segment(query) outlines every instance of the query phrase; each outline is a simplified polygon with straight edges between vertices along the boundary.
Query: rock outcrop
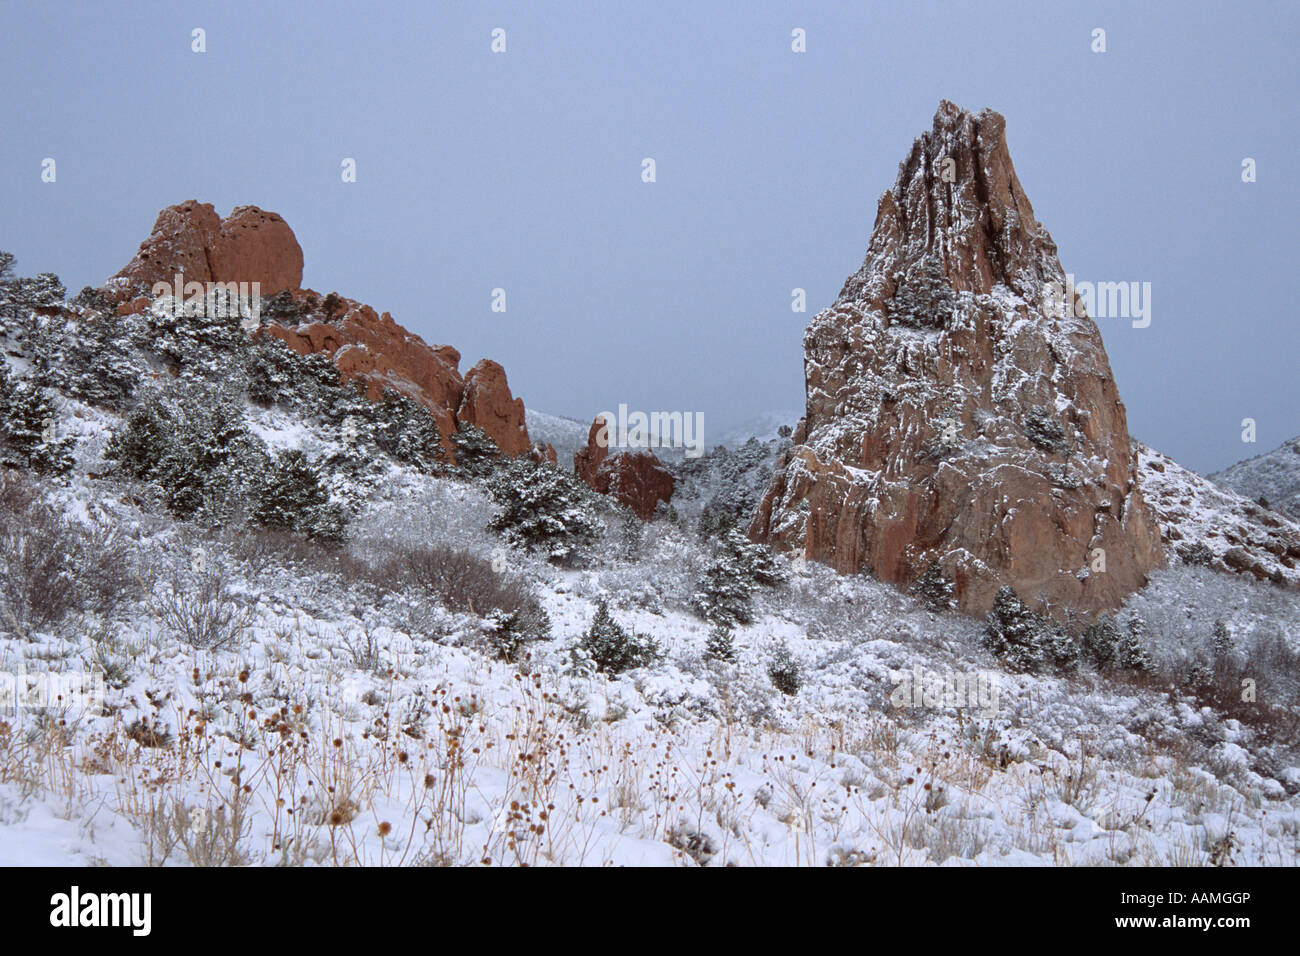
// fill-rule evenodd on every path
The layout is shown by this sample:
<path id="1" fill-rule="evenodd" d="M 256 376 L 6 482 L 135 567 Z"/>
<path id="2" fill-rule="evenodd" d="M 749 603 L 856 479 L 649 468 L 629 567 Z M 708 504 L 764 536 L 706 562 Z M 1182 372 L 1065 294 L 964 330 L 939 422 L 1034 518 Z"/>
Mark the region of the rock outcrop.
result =
<path id="1" fill-rule="evenodd" d="M 991 110 L 972 114 L 944 101 L 930 131 L 916 140 L 891 190 L 882 196 L 864 264 L 848 279 L 835 303 L 812 319 L 805 333 L 806 414 L 751 524 L 751 535 L 847 572 L 866 570 L 901 586 L 911 583 L 935 560 L 955 582 L 958 606 L 971 613 L 987 612 L 999 587 L 1010 584 L 1026 600 L 1060 617 L 1114 609 L 1162 560 L 1159 529 L 1141 494 L 1125 416 L 1098 329 L 1079 304 L 1063 310 L 1048 283 L 1066 283 L 1054 242 L 1034 216 L 1006 149 L 1004 118 Z"/>
<path id="2" fill-rule="evenodd" d="M 494 440 L 505 455 L 525 455 L 530 449 L 523 402 L 512 396 L 503 367 L 484 358 L 463 377 L 459 370 L 460 353 L 454 347 L 430 345 L 395 322 L 387 312 L 379 314 L 368 305 L 331 293 L 328 297 L 301 287 L 304 256 L 292 230 L 280 216 L 251 206 L 239 206 L 223 221 L 210 205 L 191 200 L 162 210 L 151 233 L 130 263 L 106 283 L 103 291 L 122 313 L 147 308 L 154 282 L 172 283 L 179 272 L 186 282 L 260 282 L 262 326 L 253 334 L 279 339 L 301 355 L 327 353 L 338 367 L 342 383 L 360 382 L 369 398 L 379 400 L 386 388 L 396 390 L 429 408 L 436 418 L 442 442 L 450 459 L 455 459 L 452 438 L 461 422 L 479 426 Z"/>
<path id="3" fill-rule="evenodd" d="M 467 372 L 464 381 L 464 387 L 456 416 L 459 422 L 475 425 L 491 435 L 503 454 L 511 456 L 524 455 L 531 447 L 525 420 L 525 410 L 522 400 L 512 397 L 507 383 L 505 371 L 501 365 L 489 359 L 483 359 Z"/>
<path id="4" fill-rule="evenodd" d="M 172 282 L 177 273 L 183 274 L 186 282 L 259 282 L 262 296 L 301 287 L 304 255 L 289 225 L 277 214 L 252 206 L 237 206 L 224 221 L 211 205 L 192 200 L 163 209 L 157 218 L 151 235 L 143 242 L 134 258 L 106 284 L 106 291 L 118 302 L 150 289 L 157 282 Z"/>
<path id="5" fill-rule="evenodd" d="M 612 496 L 633 511 L 643 520 L 650 520 L 660 502 L 669 502 L 673 494 L 675 479 L 652 452 L 645 451 L 609 453 L 607 434 L 603 417 L 597 416 L 590 428 L 587 447 L 574 454 L 574 470 L 578 477 L 595 491 Z"/>

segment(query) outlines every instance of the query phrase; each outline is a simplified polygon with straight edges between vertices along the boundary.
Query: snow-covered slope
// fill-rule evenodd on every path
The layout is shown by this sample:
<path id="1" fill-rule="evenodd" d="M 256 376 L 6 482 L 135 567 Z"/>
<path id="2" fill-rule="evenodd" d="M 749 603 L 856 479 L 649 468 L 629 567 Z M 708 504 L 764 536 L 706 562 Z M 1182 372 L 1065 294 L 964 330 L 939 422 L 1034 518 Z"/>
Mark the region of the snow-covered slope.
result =
<path id="1" fill-rule="evenodd" d="M 1296 586 L 1300 585 L 1300 525 L 1286 517 L 1182 467 L 1170 458 L 1134 440 L 1143 495 L 1157 514 L 1167 555 L 1189 563 L 1202 564 Z"/>
<path id="2" fill-rule="evenodd" d="M 1261 455 L 1246 459 L 1221 471 L 1207 476 L 1213 481 L 1243 496 L 1257 501 L 1262 498 L 1270 508 L 1285 514 L 1293 520 L 1300 521 L 1300 436 L 1285 442 L 1276 449 Z"/>
<path id="3" fill-rule="evenodd" d="M 529 433 L 530 440 L 535 443 L 550 444 L 556 451 L 558 465 L 567 470 L 573 470 L 573 455 L 586 445 L 591 422 L 583 423 L 571 418 L 551 414 L 527 408 L 525 412 L 526 425 Z"/>

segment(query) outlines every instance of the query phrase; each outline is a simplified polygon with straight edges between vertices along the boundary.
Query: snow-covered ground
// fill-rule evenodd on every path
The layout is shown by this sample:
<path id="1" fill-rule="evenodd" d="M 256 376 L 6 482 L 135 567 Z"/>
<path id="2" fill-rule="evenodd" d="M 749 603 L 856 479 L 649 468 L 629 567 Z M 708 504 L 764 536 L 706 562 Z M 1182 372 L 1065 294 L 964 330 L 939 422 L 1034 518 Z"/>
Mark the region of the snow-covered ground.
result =
<path id="1" fill-rule="evenodd" d="M 689 610 L 690 593 L 708 554 L 692 530 L 663 519 L 630 544 L 612 531 L 586 568 L 561 570 L 503 544 L 486 526 L 493 506 L 477 485 L 391 466 L 352 525 L 351 553 L 362 560 L 401 542 L 444 542 L 503 561 L 507 576 L 539 594 L 553 631 L 517 666 L 486 654 L 487 620 L 407 595 L 376 596 L 363 580 L 259 552 L 240 534 L 206 537 L 134 500 L 128 488 L 86 478 L 98 466 L 89 450 L 71 482 L 47 490 L 69 516 L 111 524 L 141 555 L 143 594 L 111 617 L 80 614 L 48 632 L 0 638 L 4 671 L 70 670 L 108 665 L 114 677 L 102 710 L 21 710 L 0 726 L 0 864 L 661 864 L 1295 864 L 1300 847 L 1300 768 L 1293 747 L 1165 688 L 1113 682 L 1092 672 L 1050 678 L 1003 673 L 980 645 L 980 622 L 924 610 L 909 597 L 866 577 L 842 577 L 816 564 L 785 564 L 788 582 L 760 595 L 755 623 L 736 628 L 737 661 L 723 664 L 704 654 L 709 627 Z M 1188 633 L 1206 634 L 1226 592 L 1240 601 L 1229 620 L 1238 639 L 1282 625 L 1292 643 L 1300 604 L 1289 592 L 1196 568 L 1172 568 L 1132 601 L 1133 610 L 1184 620 Z M 232 645 L 216 650 L 194 649 L 158 612 L 175 581 L 219 576 L 223 598 L 247 617 Z M 573 672 L 567 650 L 589 625 L 601 598 L 624 627 L 657 639 L 662 661 L 614 677 Z M 905 676 L 920 673 L 923 684 L 961 674 L 982 692 L 958 699 L 890 701 Z M 329 439 L 270 412 L 249 411 L 254 429 L 265 438 L 323 448 Z M 767 666 L 782 643 L 801 665 L 803 684 L 793 696 L 774 688 Z M 92 440 L 115 424 L 101 412 L 64 402 L 64 423 Z M 1187 632 L 1152 634 L 1156 654 L 1178 654 Z"/>
<path id="2" fill-rule="evenodd" d="M 263 356 L 274 405 L 241 405 L 248 434 L 273 454 L 296 450 L 331 466 L 328 490 L 350 518 L 342 548 L 259 530 L 236 515 L 210 531 L 174 518 L 164 505 L 169 490 L 118 475 L 104 454 L 122 416 L 69 396 L 114 393 L 113 382 L 170 382 L 164 358 L 209 383 L 249 375 L 250 345 L 211 326 L 100 314 L 102 324 L 64 330 L 13 322 L 2 344 L 14 373 L 29 374 L 38 355 L 80 391 L 49 389 L 58 419 L 44 443 L 75 440 L 75 466 L 65 478 L 0 482 L 0 559 L 8 563 L 0 604 L 0 864 L 615 864 L 706 865 L 1295 864 L 1300 853 L 1300 759 L 1297 755 L 1300 596 L 1295 589 L 1180 561 L 1181 548 L 1204 537 L 1215 561 L 1237 546 L 1276 559 L 1244 501 L 1144 450 L 1142 479 L 1162 503 L 1170 562 L 1118 615 L 1142 620 L 1151 672 L 1099 674 L 1088 666 L 1066 676 L 1008 674 L 981 644 L 983 622 L 932 610 L 880 581 L 777 557 L 778 581 L 755 591 L 752 621 L 734 628 L 734 660 L 710 651 L 711 629 L 694 609 L 726 527 L 743 526 L 787 440 L 756 441 L 679 465 L 674 511 L 645 525 L 603 503 L 603 530 L 574 567 L 555 567 L 489 528 L 495 509 L 483 479 L 432 476 L 349 439 L 331 393 L 283 394 L 311 383 Z M 490 608 L 455 605 L 392 575 L 390 559 L 433 544 L 467 555 L 463 567 L 544 608 L 551 627 L 513 663 L 499 659 L 502 618 Z M 659 645 L 655 661 L 614 675 L 592 671 L 572 650 L 604 604 L 620 626 Z M 87 597 L 39 624 L 13 615 L 18 571 L 56 591 L 77 575 Z M 6 699 L 3 694 L 55 675 L 100 674 L 103 698 Z M 534 439 L 586 438 L 581 423 L 530 416 Z M 52 507 L 39 526 L 22 511 L 28 491 Z M 103 336 L 90 357 L 69 352 L 92 331 Z"/>

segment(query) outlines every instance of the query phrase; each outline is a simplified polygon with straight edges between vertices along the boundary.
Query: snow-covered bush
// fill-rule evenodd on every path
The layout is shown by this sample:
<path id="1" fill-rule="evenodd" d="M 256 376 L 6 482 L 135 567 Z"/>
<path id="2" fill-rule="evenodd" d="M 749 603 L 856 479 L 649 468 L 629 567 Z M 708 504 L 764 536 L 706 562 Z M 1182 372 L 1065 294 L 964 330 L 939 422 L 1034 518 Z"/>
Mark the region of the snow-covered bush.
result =
<path id="1" fill-rule="evenodd" d="M 794 696 L 798 693 L 803 683 L 803 671 L 801 665 L 784 642 L 775 647 L 767 668 L 769 678 L 776 689 L 787 696 Z"/>
<path id="2" fill-rule="evenodd" d="M 99 525 L 85 525 L 67 519 L 43 499 L 39 489 L 17 473 L 0 470 L 0 631 L 11 630 L 26 634 L 29 628 L 54 626 L 73 610 L 107 613 L 136 592 L 135 556 L 125 541 Z"/>
<path id="3" fill-rule="evenodd" d="M 469 423 L 459 423 L 457 433 L 451 437 L 456 450 L 456 467 L 463 474 L 472 478 L 484 478 L 491 474 L 500 459 L 500 451 L 493 439 L 482 429 Z"/>
<path id="4" fill-rule="evenodd" d="M 600 600 L 590 626 L 572 650 L 578 652 L 576 656 L 590 661 L 601 671 L 611 674 L 618 674 L 633 668 L 651 665 L 660 655 L 659 645 L 652 638 L 627 631 L 614 620 L 610 614 L 606 602 Z"/>
<path id="5" fill-rule="evenodd" d="M 734 631 L 731 627 L 724 625 L 716 625 L 711 629 L 706 642 L 706 653 L 708 657 L 727 663 L 734 663 L 738 657 L 734 643 Z"/>
<path id="6" fill-rule="evenodd" d="M 927 608 L 936 611 L 948 610 L 952 605 L 954 586 L 952 581 L 948 579 L 937 562 L 932 561 L 910 590 Z"/>
<path id="7" fill-rule="evenodd" d="M 492 529 L 504 533 L 510 543 L 542 554 L 555 564 L 570 565 L 576 563 L 586 547 L 596 540 L 603 527 L 596 513 L 600 504 L 591 490 L 574 476 L 546 463 L 538 464 L 514 458 L 502 465 L 488 481 L 488 490 L 498 508 L 489 525 Z"/>
<path id="8" fill-rule="evenodd" d="M 697 612 L 710 623 L 727 626 L 749 623 L 753 620 L 752 596 L 759 587 L 777 587 L 785 578 L 774 554 L 767 546 L 751 542 L 738 530 L 733 529 L 721 537 L 694 595 L 692 603 Z"/>
<path id="9" fill-rule="evenodd" d="M 164 495 L 169 511 L 181 518 L 192 518 L 208 524 L 220 525 L 253 501 L 271 462 L 264 443 L 247 429 L 241 400 L 229 391 L 201 381 L 182 379 L 137 406 L 114 436 L 104 454 L 127 476 L 156 484 Z"/>
<path id="10" fill-rule="evenodd" d="M 44 390 L 29 383 L 15 380 L 4 360 L 0 357 L 0 464 L 12 467 L 29 467 L 41 473 L 63 474 L 73 466 L 72 448 L 76 440 L 66 438 L 60 439 L 55 436 L 57 416 L 53 403 Z"/>
<path id="11" fill-rule="evenodd" d="M 1131 618 L 1123 628 L 1110 615 L 1102 615 L 1097 621 L 1085 629 L 1082 636 L 1082 648 L 1099 671 L 1111 668 L 1134 670 L 1148 670 L 1151 665 L 1150 657 L 1143 645 L 1142 636 L 1143 625 L 1138 617 Z"/>
<path id="12" fill-rule="evenodd" d="M 1076 664 L 1078 659 L 1078 645 L 1058 623 L 1034 613 L 1009 586 L 1003 586 L 996 595 L 993 609 L 987 619 L 984 635 L 984 645 L 1012 671 L 1036 672 L 1048 669 L 1066 670 Z"/>
<path id="13" fill-rule="evenodd" d="M 348 516 L 341 507 L 331 501 L 318 470 L 300 450 L 290 450 L 276 456 L 271 471 L 259 491 L 253 515 L 254 521 L 266 527 L 286 529 L 323 542 L 338 542 L 343 540 Z"/>

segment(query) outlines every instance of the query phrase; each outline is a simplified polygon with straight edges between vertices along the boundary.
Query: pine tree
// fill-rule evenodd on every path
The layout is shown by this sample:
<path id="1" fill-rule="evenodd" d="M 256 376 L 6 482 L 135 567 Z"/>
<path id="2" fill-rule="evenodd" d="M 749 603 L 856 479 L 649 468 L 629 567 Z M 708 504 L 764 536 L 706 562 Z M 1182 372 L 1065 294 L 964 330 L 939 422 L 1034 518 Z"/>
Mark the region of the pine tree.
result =
<path id="1" fill-rule="evenodd" d="M 1145 645 L 1145 622 L 1137 616 L 1133 616 L 1128 620 L 1120 647 L 1120 656 L 1121 666 L 1127 669 L 1141 671 L 1149 670 L 1152 666 L 1150 657 Z"/>
<path id="2" fill-rule="evenodd" d="M 706 642 L 706 653 L 708 657 L 727 663 L 734 663 L 738 657 L 734 644 L 734 633 L 731 627 L 723 625 L 717 625 L 711 629 Z"/>
<path id="3" fill-rule="evenodd" d="M 743 567 L 736 562 L 733 556 L 723 554 L 716 557 L 707 565 L 703 577 L 692 599 L 693 606 L 704 619 L 716 625 L 731 626 L 750 623 L 753 619 L 752 601 L 755 585 Z"/>
<path id="4" fill-rule="evenodd" d="M 1078 651 L 1077 645 L 1067 632 L 1057 624 L 1034 613 L 1009 586 L 1003 586 L 996 594 L 993 609 L 987 619 L 983 644 L 1012 670 L 1030 672 L 1041 670 L 1048 667 L 1064 670 L 1072 667 L 1077 663 Z"/>
<path id="5" fill-rule="evenodd" d="M 1120 666 L 1122 637 L 1120 629 L 1112 617 L 1103 614 L 1083 632 L 1083 648 L 1099 671 L 1115 666 Z"/>
<path id="6" fill-rule="evenodd" d="M 0 357 L 0 462 L 11 466 L 31 468 L 41 473 L 64 474 L 73 466 L 72 450 L 76 439 L 57 439 L 57 413 L 51 400 L 43 390 L 29 383 L 15 380 L 11 375 L 7 363 Z"/>
<path id="7" fill-rule="evenodd" d="M 268 471 L 269 459 L 264 443 L 246 429 L 242 403 L 234 393 L 196 379 L 179 379 L 162 393 L 149 397 L 134 410 L 109 443 L 105 455 L 130 477 L 155 483 L 164 494 L 168 509 L 177 516 L 219 525 L 256 496 Z"/>
<path id="8" fill-rule="evenodd" d="M 954 584 L 946 577 L 939 562 L 931 562 L 912 588 L 912 593 L 929 609 L 935 611 L 948 610 L 952 605 Z"/>
<path id="9" fill-rule="evenodd" d="M 456 466 L 461 473 L 472 478 L 481 478 L 490 475 L 500 460 L 500 451 L 497 445 L 485 431 L 471 424 L 459 423 L 457 433 L 451 437 L 456 450 Z"/>
<path id="10" fill-rule="evenodd" d="M 574 476 L 549 464 L 535 464 L 522 459 L 511 459 L 495 472 L 488 484 L 488 491 L 499 509 L 490 522 L 491 529 L 504 533 L 511 543 L 536 551 L 544 552 L 551 561 L 560 564 L 571 564 L 579 558 L 584 548 L 594 541 L 603 527 L 596 516 L 594 494 Z"/>
<path id="11" fill-rule="evenodd" d="M 591 624 L 578 643 L 577 647 L 585 657 L 606 673 L 617 674 L 636 667 L 649 665 L 658 658 L 660 650 L 656 642 L 646 636 L 629 633 L 612 618 L 606 602 L 602 600 L 598 604 Z"/>
<path id="12" fill-rule="evenodd" d="M 1222 619 L 1217 619 L 1213 625 L 1212 643 L 1213 651 L 1216 662 L 1229 660 L 1235 650 L 1235 642 L 1226 624 Z"/>
<path id="13" fill-rule="evenodd" d="M 801 666 L 785 643 L 778 645 L 768 666 L 768 675 L 774 687 L 785 695 L 792 696 L 797 694 L 802 685 L 803 679 Z"/>
<path id="14" fill-rule="evenodd" d="M 317 470 L 300 450 L 291 450 L 282 454 L 276 459 L 272 472 L 261 491 L 253 517 L 256 522 L 268 527 L 281 528 L 303 534 L 313 539 L 333 542 L 342 541 L 346 518 L 341 509 L 331 503 Z"/>

